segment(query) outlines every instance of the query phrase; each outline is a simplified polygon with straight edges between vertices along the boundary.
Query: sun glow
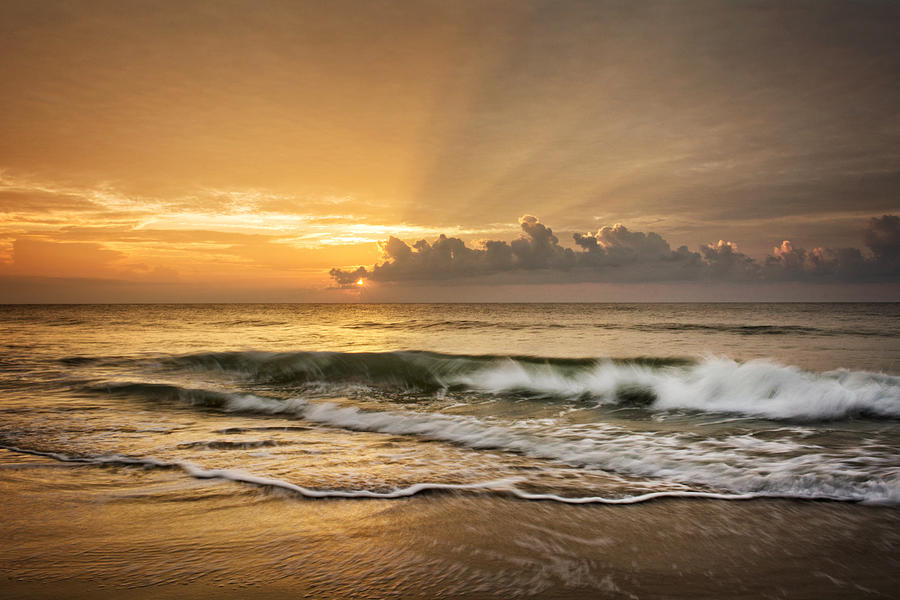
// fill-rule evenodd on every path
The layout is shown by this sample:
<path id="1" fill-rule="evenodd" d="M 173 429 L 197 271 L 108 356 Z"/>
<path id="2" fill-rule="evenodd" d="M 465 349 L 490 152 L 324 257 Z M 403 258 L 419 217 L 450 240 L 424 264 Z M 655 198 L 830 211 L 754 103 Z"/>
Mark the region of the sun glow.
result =
<path id="1" fill-rule="evenodd" d="M 363 286 L 364 284 L 364 280 L 361 278 L 357 280 L 356 283 L 357 286 Z"/>

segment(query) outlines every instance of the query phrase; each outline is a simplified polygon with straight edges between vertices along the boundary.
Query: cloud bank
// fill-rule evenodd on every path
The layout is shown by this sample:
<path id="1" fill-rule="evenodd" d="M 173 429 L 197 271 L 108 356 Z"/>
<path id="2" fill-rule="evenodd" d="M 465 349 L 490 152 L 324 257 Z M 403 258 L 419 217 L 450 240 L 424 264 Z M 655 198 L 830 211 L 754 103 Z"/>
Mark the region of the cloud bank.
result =
<path id="1" fill-rule="evenodd" d="M 866 248 L 796 248 L 786 239 L 761 261 L 743 254 L 734 243 L 722 240 L 702 246 L 696 252 L 683 245 L 674 250 L 659 234 L 633 231 L 620 224 L 602 227 L 595 233 L 573 234 L 574 248 L 562 246 L 553 231 L 533 216 L 525 215 L 519 220 L 523 232 L 513 241 L 490 240 L 479 242 L 471 247 L 458 238 L 441 235 L 431 243 L 423 239 L 411 245 L 393 236 L 381 244 L 383 261 L 372 266 L 353 269 L 332 268 L 329 274 L 339 287 L 354 287 L 359 279 L 383 282 L 433 281 L 514 273 L 522 276 L 522 281 L 615 282 L 716 281 L 720 282 L 789 281 L 818 282 L 887 282 L 900 280 L 900 216 L 888 215 L 871 219 L 863 237 Z"/>

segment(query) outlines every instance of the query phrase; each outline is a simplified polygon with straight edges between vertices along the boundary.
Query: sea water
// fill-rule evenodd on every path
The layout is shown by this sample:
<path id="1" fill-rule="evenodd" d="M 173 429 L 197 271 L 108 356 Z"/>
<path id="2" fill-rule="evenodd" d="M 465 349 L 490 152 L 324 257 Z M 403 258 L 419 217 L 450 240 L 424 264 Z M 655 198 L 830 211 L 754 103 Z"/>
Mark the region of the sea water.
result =
<path id="1" fill-rule="evenodd" d="M 673 498 L 748 503 L 779 499 L 807 502 L 834 501 L 896 513 L 900 492 L 900 304 L 560 304 L 280 305 L 89 305 L 0 307 L 0 459 L 16 469 L 0 471 L 11 490 L 48 489 L 47 465 L 77 469 L 80 486 L 101 485 L 105 494 L 136 493 L 150 503 L 162 498 L 203 499 L 215 494 L 279 494 L 278 502 L 310 502 L 328 498 L 393 501 L 426 493 L 556 504 L 616 505 L 644 503 Z M 6 519 L 6 528 L 43 517 L 24 508 Z"/>

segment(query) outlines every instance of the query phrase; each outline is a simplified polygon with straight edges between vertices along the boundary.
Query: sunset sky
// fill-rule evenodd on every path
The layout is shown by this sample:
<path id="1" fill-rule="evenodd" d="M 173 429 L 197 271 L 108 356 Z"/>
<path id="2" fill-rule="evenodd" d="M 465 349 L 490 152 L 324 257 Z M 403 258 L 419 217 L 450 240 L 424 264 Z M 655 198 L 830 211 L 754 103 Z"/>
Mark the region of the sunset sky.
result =
<path id="1" fill-rule="evenodd" d="M 179 2 L 1 0 L 0 22 L 0 302 L 610 300 L 900 300 L 900 20 L 900 3 L 883 1 L 707 2 L 574 1 L 241 1 Z"/>

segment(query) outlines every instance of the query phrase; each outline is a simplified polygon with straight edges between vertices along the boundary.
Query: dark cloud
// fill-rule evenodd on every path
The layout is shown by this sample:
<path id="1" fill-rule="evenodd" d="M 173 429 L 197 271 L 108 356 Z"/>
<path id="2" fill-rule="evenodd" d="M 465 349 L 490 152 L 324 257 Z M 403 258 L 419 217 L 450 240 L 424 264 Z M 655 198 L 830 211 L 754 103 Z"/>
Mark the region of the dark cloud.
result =
<path id="1" fill-rule="evenodd" d="M 817 248 L 808 251 L 801 248 L 796 248 L 787 240 L 773 250 L 773 254 L 766 258 L 763 270 L 764 277 L 771 280 L 856 281 L 897 280 L 900 275 L 900 217 L 888 215 L 870 220 L 863 237 L 869 253 L 868 257 L 858 248 Z"/>
<path id="2" fill-rule="evenodd" d="M 886 215 L 880 218 L 872 218 L 865 234 L 865 243 L 871 249 L 877 260 L 883 266 L 894 271 L 898 270 L 900 259 L 900 216 Z"/>
<path id="3" fill-rule="evenodd" d="M 633 231 L 620 224 L 600 228 L 595 234 L 573 234 L 575 249 L 562 246 L 553 231 L 533 216 L 525 215 L 520 220 L 522 234 L 511 242 L 495 240 L 484 241 L 475 247 L 469 247 L 461 239 L 442 235 L 433 242 L 419 240 L 411 246 L 394 236 L 381 244 L 384 260 L 370 268 L 360 266 L 354 270 L 332 269 L 329 273 L 339 287 L 352 287 L 361 279 L 386 282 L 441 280 L 504 274 L 523 274 L 523 282 L 542 281 L 601 282 L 721 281 L 733 282 L 794 281 L 831 282 L 896 281 L 900 276 L 900 217 L 888 215 L 871 219 L 864 235 L 867 251 L 856 248 L 796 248 L 786 239 L 761 262 L 739 251 L 735 243 L 722 240 L 703 246 L 696 252 L 682 246 L 674 250 L 659 234 Z"/>
<path id="4" fill-rule="evenodd" d="M 365 267 L 360 267 L 353 271 L 345 271 L 335 268 L 331 269 L 329 273 L 330 275 L 340 287 L 351 287 L 357 283 L 362 278 L 369 276 Z"/>
<path id="5" fill-rule="evenodd" d="M 743 281 L 756 279 L 759 273 L 759 267 L 753 259 L 738 251 L 737 244 L 720 240 L 715 244 L 709 244 L 701 247 L 700 252 L 703 258 L 702 267 L 705 271 L 705 275 L 710 279 L 721 280 Z"/>

